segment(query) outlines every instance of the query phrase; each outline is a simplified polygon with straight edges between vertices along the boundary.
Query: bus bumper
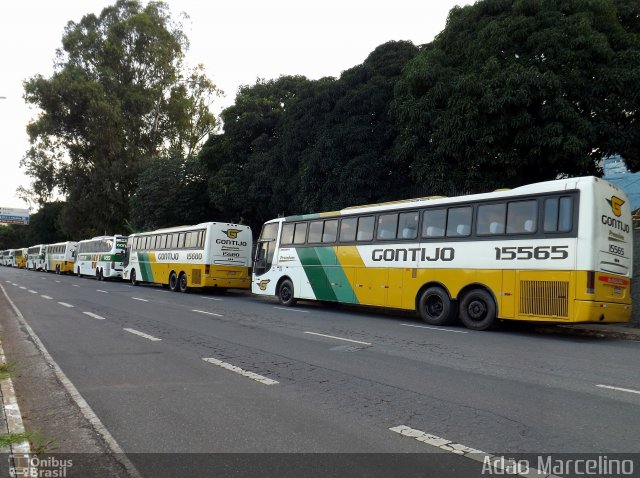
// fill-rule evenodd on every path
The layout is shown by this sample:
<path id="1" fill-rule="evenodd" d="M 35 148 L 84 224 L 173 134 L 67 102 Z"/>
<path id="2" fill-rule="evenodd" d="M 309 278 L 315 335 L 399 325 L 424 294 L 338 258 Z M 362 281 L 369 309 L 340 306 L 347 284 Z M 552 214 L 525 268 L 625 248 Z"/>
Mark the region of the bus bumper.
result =
<path id="1" fill-rule="evenodd" d="M 581 323 L 625 323 L 630 321 L 632 313 L 632 305 L 607 302 L 587 301 L 576 300 L 574 304 L 574 313 L 570 319 L 570 322 Z"/>

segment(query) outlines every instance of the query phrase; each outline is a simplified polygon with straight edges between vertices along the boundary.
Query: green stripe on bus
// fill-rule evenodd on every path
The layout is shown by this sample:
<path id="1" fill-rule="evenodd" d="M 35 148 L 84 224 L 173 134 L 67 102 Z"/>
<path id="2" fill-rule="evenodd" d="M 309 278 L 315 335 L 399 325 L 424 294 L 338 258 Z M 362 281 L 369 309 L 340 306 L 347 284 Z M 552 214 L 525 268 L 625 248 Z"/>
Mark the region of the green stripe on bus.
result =
<path id="1" fill-rule="evenodd" d="M 153 275 L 151 267 L 149 260 L 149 252 L 138 252 L 138 260 L 142 277 L 142 281 L 149 282 L 153 282 Z"/>
<path id="2" fill-rule="evenodd" d="M 320 300 L 335 301 L 353 303 L 358 303 L 350 283 L 347 278 L 339 263 L 332 247 L 318 247 L 316 248 L 301 248 L 297 249 L 298 255 L 305 272 L 311 284 L 316 299 Z"/>

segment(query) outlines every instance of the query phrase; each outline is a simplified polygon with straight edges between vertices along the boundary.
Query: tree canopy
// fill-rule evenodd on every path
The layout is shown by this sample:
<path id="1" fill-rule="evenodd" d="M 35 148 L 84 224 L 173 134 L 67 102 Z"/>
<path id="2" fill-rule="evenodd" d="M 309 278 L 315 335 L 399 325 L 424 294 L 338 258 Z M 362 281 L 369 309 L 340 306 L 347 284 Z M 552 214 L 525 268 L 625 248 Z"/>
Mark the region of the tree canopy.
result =
<path id="1" fill-rule="evenodd" d="M 120 230 L 129 214 L 129 199 L 136 190 L 136 182 L 142 164 L 160 154 L 170 152 L 193 153 L 200 142 L 214 130 L 216 122 L 206 103 L 218 91 L 204 74 L 202 66 L 187 72 L 182 61 L 188 42 L 180 25 L 173 21 L 166 5 L 160 2 L 150 2 L 144 7 L 136 0 L 119 0 L 115 5 L 105 8 L 99 16 L 90 14 L 66 26 L 53 75 L 49 78 L 38 75 L 25 82 L 25 99 L 43 111 L 28 127 L 31 146 L 23 161 L 28 174 L 34 179 L 32 193 L 40 204 L 51 199 L 57 189 L 67 200 L 61 219 L 66 232 L 85 236 L 97 232 Z"/>

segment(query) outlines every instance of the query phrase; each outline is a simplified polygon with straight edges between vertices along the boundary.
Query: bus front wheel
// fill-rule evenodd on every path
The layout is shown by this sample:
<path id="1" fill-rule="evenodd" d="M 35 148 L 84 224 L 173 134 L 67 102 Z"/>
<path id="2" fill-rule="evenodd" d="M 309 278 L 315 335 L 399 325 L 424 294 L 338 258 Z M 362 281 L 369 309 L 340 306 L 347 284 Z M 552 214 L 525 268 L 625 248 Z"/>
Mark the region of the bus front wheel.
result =
<path id="1" fill-rule="evenodd" d="M 187 292 L 189 288 L 188 289 L 188 284 L 187 277 L 186 273 L 182 272 L 180 275 L 179 280 L 179 288 L 180 292 Z"/>
<path id="2" fill-rule="evenodd" d="M 494 299 L 486 290 L 480 289 L 476 289 L 467 293 L 460 302 L 460 318 L 462 322 L 467 328 L 480 331 L 489 329 L 495 326 L 497 322 L 496 307 Z"/>
<path id="3" fill-rule="evenodd" d="M 172 271 L 169 278 L 169 286 L 170 290 L 175 292 L 179 290 L 178 279 L 176 273 Z"/>
<path id="4" fill-rule="evenodd" d="M 430 287 L 424 291 L 420 298 L 418 305 L 418 311 L 422 320 L 431 325 L 437 326 L 450 324 L 453 320 L 454 316 L 452 312 L 452 303 L 446 291 L 439 287 Z"/>
<path id="5" fill-rule="evenodd" d="M 278 298 L 280 303 L 285 306 L 291 306 L 295 304 L 296 300 L 294 296 L 294 288 L 292 283 L 290 279 L 285 279 L 280 285 L 278 289 Z"/>
<path id="6" fill-rule="evenodd" d="M 136 274 L 135 269 L 132 269 L 130 279 L 130 281 L 133 286 L 137 286 L 138 285 L 138 281 L 136 279 Z"/>

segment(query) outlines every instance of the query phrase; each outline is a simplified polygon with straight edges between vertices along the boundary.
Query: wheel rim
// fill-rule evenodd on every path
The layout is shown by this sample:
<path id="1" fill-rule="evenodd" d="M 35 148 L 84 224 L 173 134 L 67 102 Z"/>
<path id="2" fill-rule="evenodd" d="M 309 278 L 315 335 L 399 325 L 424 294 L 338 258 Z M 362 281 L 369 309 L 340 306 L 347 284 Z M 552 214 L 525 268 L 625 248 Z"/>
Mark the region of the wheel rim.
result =
<path id="1" fill-rule="evenodd" d="M 170 287 L 173 289 L 175 289 L 177 285 L 177 279 L 174 273 L 170 278 Z"/>
<path id="2" fill-rule="evenodd" d="M 187 280 L 186 275 L 183 274 L 180 279 L 180 286 L 182 289 L 186 289 L 187 285 Z"/>
<path id="3" fill-rule="evenodd" d="M 281 299 L 285 302 L 288 302 L 291 298 L 292 297 L 291 290 L 287 285 L 283 285 L 285 286 L 281 287 L 280 294 Z"/>
<path id="4" fill-rule="evenodd" d="M 479 321 L 485 318 L 488 310 L 486 303 L 481 300 L 477 299 L 470 302 L 467 309 L 469 318 L 475 321 Z"/>
<path id="5" fill-rule="evenodd" d="M 436 318 L 440 316 L 444 310 L 444 306 L 442 301 L 439 297 L 435 296 L 429 296 L 425 302 L 425 311 L 429 317 Z"/>

